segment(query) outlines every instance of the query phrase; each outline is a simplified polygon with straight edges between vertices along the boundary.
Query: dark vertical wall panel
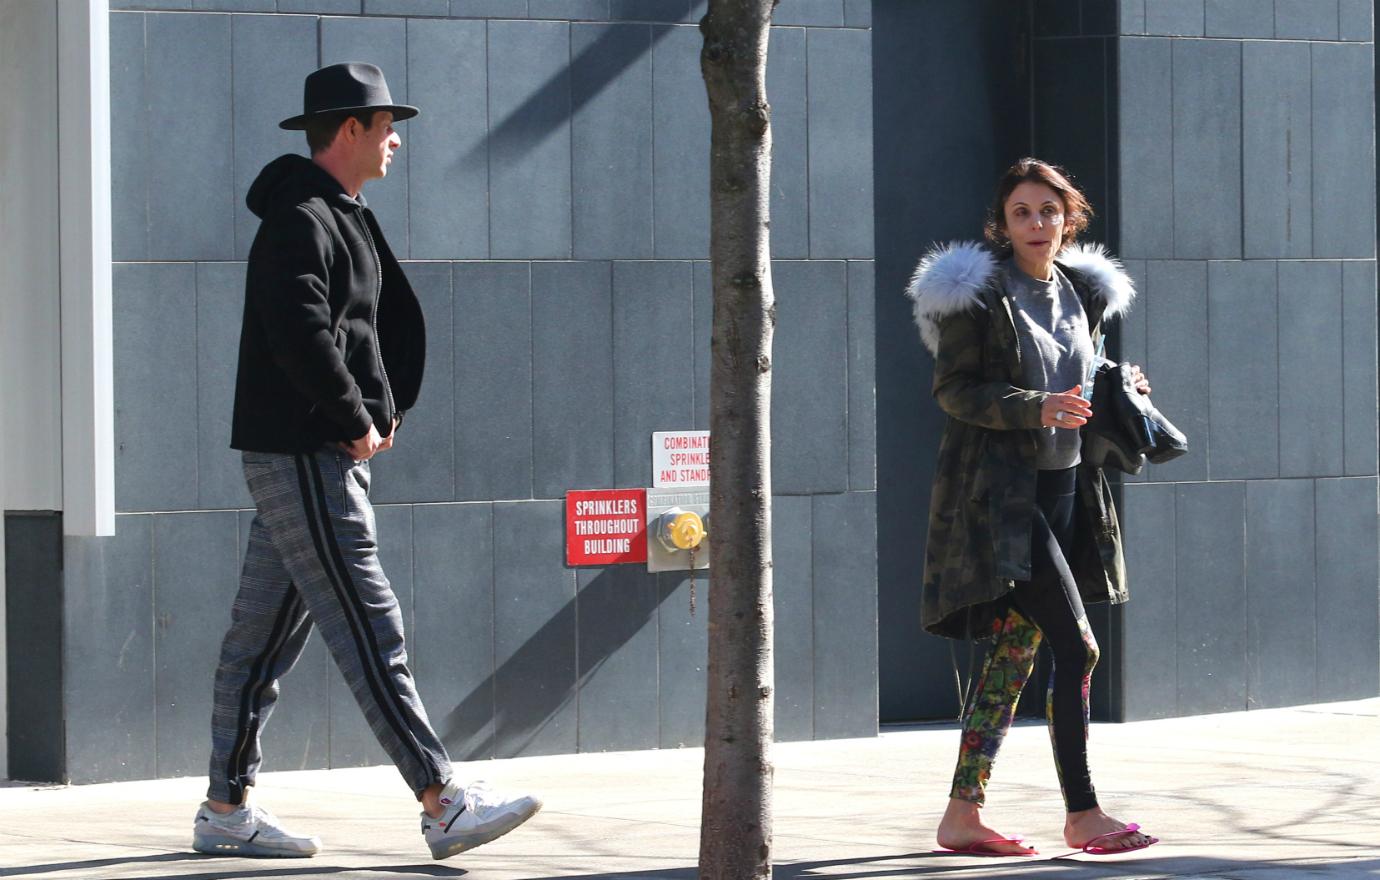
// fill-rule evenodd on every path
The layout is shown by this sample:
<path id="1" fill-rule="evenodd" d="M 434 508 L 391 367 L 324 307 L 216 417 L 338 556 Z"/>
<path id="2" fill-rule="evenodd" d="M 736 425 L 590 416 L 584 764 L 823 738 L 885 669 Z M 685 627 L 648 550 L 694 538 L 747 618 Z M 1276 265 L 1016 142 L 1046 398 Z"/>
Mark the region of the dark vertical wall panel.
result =
<path id="1" fill-rule="evenodd" d="M 658 661 L 658 604 L 657 577 L 640 566 L 616 566 L 603 569 L 583 569 L 578 572 L 578 628 L 577 637 L 578 715 L 578 750 L 583 751 L 610 751 L 655 748 L 659 740 L 658 684 L 656 676 L 650 673 Z"/>
<path id="2" fill-rule="evenodd" d="M 1172 716 L 1178 714 L 1178 671 L 1180 656 L 1174 635 L 1178 627 L 1178 605 L 1176 487 L 1168 484 L 1130 485 L 1123 490 L 1122 527 L 1128 539 L 1125 547 L 1130 599 L 1123 612 L 1122 662 L 1128 674 L 1121 694 L 1125 721 Z"/>
<path id="3" fill-rule="evenodd" d="M 23 723 L 10 723 L 7 735 L 9 775 L 15 779 L 61 782 L 68 780 L 64 730 L 64 672 L 63 618 L 65 599 L 62 569 L 63 547 L 61 514 L 5 512 L 2 525 L 5 530 L 6 676 L 7 719 L 23 719 Z"/>
<path id="4" fill-rule="evenodd" d="M 1005 2 L 934 4 L 897 0 L 878 0 L 873 7 L 873 89 L 876 264 L 877 548 L 880 679 L 880 717 L 885 721 L 952 716 L 956 710 L 949 647 L 940 639 L 923 635 L 919 628 L 919 598 L 929 495 L 942 418 L 929 393 L 933 364 L 920 345 L 902 289 L 929 242 L 981 238 L 981 223 L 999 172 L 1030 149 L 1026 22 Z M 944 83 L 943 89 L 925 88 L 923 83 Z"/>
<path id="5" fill-rule="evenodd" d="M 1343 264 L 1343 406 L 1345 466 L 1347 475 L 1372 475 L 1377 473 L 1377 297 L 1375 264 L 1370 261 L 1348 261 Z"/>
<path id="6" fill-rule="evenodd" d="M 1183 483 L 1177 487 L 1175 525 L 1176 606 L 1178 666 L 1178 713 L 1202 714 L 1247 708 L 1247 626 L 1242 614 L 1246 599 L 1244 576 L 1245 482 Z"/>
<path id="7" fill-rule="evenodd" d="M 812 739 L 814 732 L 814 655 L 815 651 L 812 546 L 812 499 L 801 496 L 777 496 L 773 499 L 772 522 L 774 637 L 774 727 L 777 741 Z"/>
<path id="8" fill-rule="evenodd" d="M 1376 252 L 1375 161 L 1373 137 L 1357 136 L 1358 132 L 1374 131 L 1375 112 L 1374 47 L 1369 45 L 1320 43 L 1312 45 L 1313 165 L 1313 257 L 1373 258 Z"/>
<path id="9" fill-rule="evenodd" d="M 1325 261 L 1279 262 L 1280 358 L 1280 476 L 1338 476 L 1344 473 L 1344 455 L 1342 317 L 1342 264 Z"/>
<path id="10" fill-rule="evenodd" d="M 810 255 L 812 259 L 873 257 L 874 247 L 872 175 L 868 163 L 857 161 L 872 147 L 871 69 L 868 50 L 872 35 L 868 31 L 844 29 L 808 30 L 807 57 L 809 135 L 808 139 Z"/>

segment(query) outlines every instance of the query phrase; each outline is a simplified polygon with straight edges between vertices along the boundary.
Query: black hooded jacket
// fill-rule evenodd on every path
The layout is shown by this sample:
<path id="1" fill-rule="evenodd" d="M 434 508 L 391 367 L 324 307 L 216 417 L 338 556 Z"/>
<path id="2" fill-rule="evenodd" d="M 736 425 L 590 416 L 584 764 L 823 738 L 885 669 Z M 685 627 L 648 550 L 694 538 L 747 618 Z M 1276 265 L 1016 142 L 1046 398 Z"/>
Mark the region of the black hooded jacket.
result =
<path id="1" fill-rule="evenodd" d="M 247 207 L 262 219 L 249 256 L 231 439 L 233 449 L 263 452 L 302 452 L 364 436 L 372 423 L 384 437 L 417 399 L 424 367 L 425 331 L 419 302 L 363 199 L 351 198 L 328 172 L 302 156 L 289 154 L 271 161 L 260 173 L 247 194 Z"/>

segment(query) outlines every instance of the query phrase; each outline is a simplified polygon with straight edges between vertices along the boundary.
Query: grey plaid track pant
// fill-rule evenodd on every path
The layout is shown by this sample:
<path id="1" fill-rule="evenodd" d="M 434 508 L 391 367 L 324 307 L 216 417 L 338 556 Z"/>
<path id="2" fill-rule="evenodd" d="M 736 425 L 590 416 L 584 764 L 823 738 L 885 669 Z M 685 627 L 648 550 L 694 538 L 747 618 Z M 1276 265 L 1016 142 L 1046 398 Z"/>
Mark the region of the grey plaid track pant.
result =
<path id="1" fill-rule="evenodd" d="M 414 792 L 450 780 L 451 768 L 445 748 L 430 725 L 407 664 L 401 615 L 396 598 L 378 560 L 374 513 L 368 498 L 370 466 L 334 449 L 301 454 L 243 453 L 244 472 L 257 509 L 228 632 L 223 641 L 215 680 L 209 798 L 230 803 L 242 802 L 245 786 L 253 785 L 261 760 L 259 739 L 279 693 L 278 681 L 298 660 L 314 624 L 319 629 L 377 738 Z"/>

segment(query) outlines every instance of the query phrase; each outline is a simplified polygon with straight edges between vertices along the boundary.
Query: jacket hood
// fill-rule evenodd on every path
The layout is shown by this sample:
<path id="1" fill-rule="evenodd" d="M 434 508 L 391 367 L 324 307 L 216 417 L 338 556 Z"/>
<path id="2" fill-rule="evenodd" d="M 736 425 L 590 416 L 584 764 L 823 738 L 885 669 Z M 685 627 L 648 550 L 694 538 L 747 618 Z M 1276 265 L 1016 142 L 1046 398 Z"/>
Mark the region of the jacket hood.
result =
<path id="1" fill-rule="evenodd" d="M 970 241 L 936 246 L 921 258 L 905 292 L 913 304 L 913 314 L 924 346 L 933 356 L 937 353 L 939 338 L 939 322 L 943 317 L 971 308 L 984 308 L 981 292 L 992 280 L 999 267 L 999 261 L 982 243 Z M 1093 298 L 1104 303 L 1103 319 L 1115 318 L 1126 311 L 1135 297 L 1134 285 L 1120 262 L 1096 244 L 1073 244 L 1062 250 L 1056 258 L 1058 266 L 1080 273 L 1090 286 Z"/>
<path id="2" fill-rule="evenodd" d="M 296 201 L 316 196 L 342 199 L 342 205 L 356 206 L 361 203 L 349 197 L 334 177 L 306 157 L 296 154 L 285 154 L 269 162 L 260 172 L 249 188 L 246 198 L 246 205 L 256 216 L 263 218 L 279 199 L 290 198 Z"/>

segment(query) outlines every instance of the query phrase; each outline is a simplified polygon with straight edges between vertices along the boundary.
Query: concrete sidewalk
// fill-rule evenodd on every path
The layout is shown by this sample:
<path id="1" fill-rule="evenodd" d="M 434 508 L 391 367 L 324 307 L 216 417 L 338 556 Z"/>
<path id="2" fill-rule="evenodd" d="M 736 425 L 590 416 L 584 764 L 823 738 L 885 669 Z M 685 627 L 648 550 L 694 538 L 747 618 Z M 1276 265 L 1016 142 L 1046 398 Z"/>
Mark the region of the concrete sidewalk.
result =
<path id="1" fill-rule="evenodd" d="M 1161 845 L 1122 857 L 1062 857 L 1062 807 L 1044 726 L 1026 723 L 1012 731 L 995 772 L 987 813 L 996 828 L 1024 833 L 1043 853 L 1038 860 L 988 859 L 933 854 L 933 832 L 944 805 L 958 738 L 952 725 L 889 731 L 876 739 L 787 744 L 775 748 L 775 856 L 778 880 L 817 878 L 1025 877 L 1380 878 L 1380 699 L 1339 704 L 1093 727 L 1091 762 L 1105 808 L 1163 838 Z M 0 787 L 0 877 L 76 878 L 180 877 L 184 880 L 461 877 L 479 880 L 524 878 L 689 880 L 695 876 L 701 752 L 684 750 L 516 759 L 472 764 L 467 769 L 503 788 L 530 789 L 544 797 L 547 807 L 525 827 L 485 847 L 440 863 L 430 861 L 417 830 L 415 807 L 392 768 L 264 774 L 257 797 L 294 827 L 320 834 L 327 850 L 311 861 L 206 858 L 189 851 L 191 819 L 205 785 L 199 778 L 75 787 Z"/>

